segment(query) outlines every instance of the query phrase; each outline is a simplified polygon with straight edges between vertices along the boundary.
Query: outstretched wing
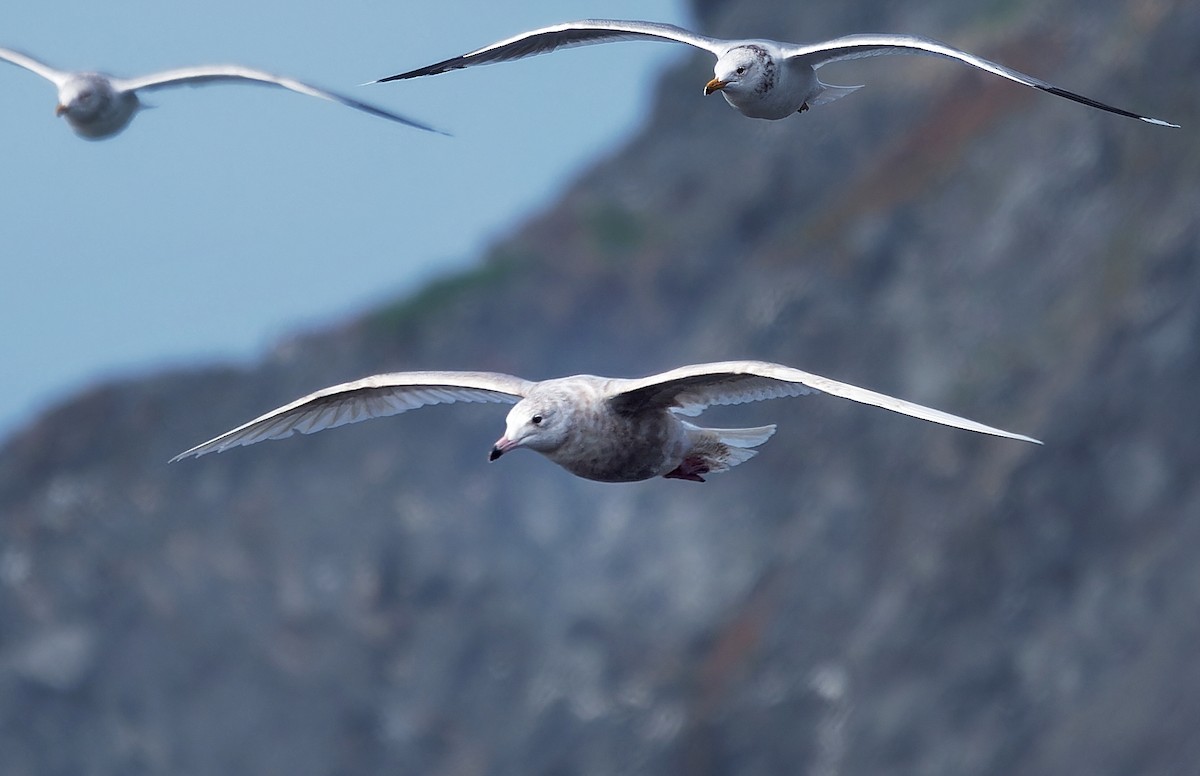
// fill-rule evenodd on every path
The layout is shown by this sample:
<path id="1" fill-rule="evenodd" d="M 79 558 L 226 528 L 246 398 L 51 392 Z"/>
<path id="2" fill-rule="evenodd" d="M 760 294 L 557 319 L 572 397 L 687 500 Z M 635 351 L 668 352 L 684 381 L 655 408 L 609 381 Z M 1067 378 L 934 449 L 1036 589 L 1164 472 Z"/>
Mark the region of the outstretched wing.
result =
<path id="1" fill-rule="evenodd" d="M 709 405 L 727 405 L 813 393 L 825 393 L 951 427 L 1041 444 L 1036 439 L 992 427 L 938 410 L 796 369 L 773 363 L 753 361 L 732 361 L 688 366 L 640 379 L 612 381 L 613 394 L 609 401 L 618 412 L 634 412 L 656 409 L 671 409 L 685 415 L 696 415 Z"/>
<path id="2" fill-rule="evenodd" d="M 114 86 L 120 90 L 145 91 L 181 86 L 196 86 L 224 82 L 254 83 L 280 87 L 302 94 L 330 101 L 380 117 L 416 128 L 441 134 L 447 133 L 431 126 L 360 101 L 291 78 L 237 65 L 219 65 L 215 66 L 201 66 L 171 70 L 128 79 L 113 79 Z"/>
<path id="3" fill-rule="evenodd" d="M 890 34 L 857 34 L 805 46 L 784 45 L 784 53 L 787 58 L 800 60 L 815 68 L 837 61 L 892 54 L 918 54 L 939 56 L 955 60 L 1018 83 L 1031 87 L 1098 109 L 1162 126 L 1174 127 L 1178 125 L 1118 108 L 1088 97 L 1062 89 L 1046 82 L 935 40 L 918 36 Z"/>
<path id="4" fill-rule="evenodd" d="M 642 21 L 588 19 L 554 25 L 522 33 L 463 55 L 414 70 L 380 79 L 376 83 L 433 75 L 477 65 L 505 62 L 551 52 L 561 48 L 627 40 L 664 40 L 684 43 L 710 52 L 718 56 L 728 47 L 727 42 L 692 32 L 674 25 Z"/>
<path id="5" fill-rule="evenodd" d="M 55 69 L 21 52 L 5 48 L 0 48 L 0 60 L 5 60 L 17 66 L 27 69 L 59 86 L 69 77 L 69 73 Z"/>
<path id="6" fill-rule="evenodd" d="M 297 432 L 305 434 L 373 418 L 389 416 L 427 405 L 457 402 L 517 403 L 533 384 L 521 378 L 499 373 L 431 371 L 381 374 L 319 390 L 177 455 L 172 462 L 191 456 L 198 456 L 264 440 L 285 438 Z"/>

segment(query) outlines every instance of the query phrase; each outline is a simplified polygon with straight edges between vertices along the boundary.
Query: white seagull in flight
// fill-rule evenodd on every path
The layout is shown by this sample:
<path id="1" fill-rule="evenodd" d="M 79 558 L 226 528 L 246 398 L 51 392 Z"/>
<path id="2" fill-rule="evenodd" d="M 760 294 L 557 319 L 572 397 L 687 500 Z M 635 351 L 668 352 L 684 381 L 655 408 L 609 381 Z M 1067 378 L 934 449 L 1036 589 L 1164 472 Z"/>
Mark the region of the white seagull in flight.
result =
<path id="1" fill-rule="evenodd" d="M 703 87 L 706 95 L 720 91 L 731 106 L 750 118 L 779 119 L 831 102 L 854 91 L 862 86 L 834 86 L 820 82 L 815 70 L 831 62 L 890 54 L 925 54 L 953 59 L 1010 80 L 1099 109 L 1158 125 L 1173 127 L 1177 125 L 1124 110 L 1072 92 L 937 41 L 917 36 L 894 34 L 856 34 L 805 46 L 762 39 L 725 40 L 698 34 L 671 24 L 640 21 L 589 19 L 540 28 L 422 68 L 380 79 L 376 83 L 436 74 L 477 65 L 511 61 L 568 47 L 626 40 L 662 40 L 680 42 L 708 51 L 717 58 L 713 78 Z"/>
<path id="2" fill-rule="evenodd" d="M 457 402 L 515 403 L 507 417 L 505 433 L 492 445 L 489 461 L 517 448 L 533 449 L 579 477 L 604 482 L 629 482 L 661 477 L 703 482 L 705 474 L 722 472 L 756 455 L 754 448 L 771 438 L 776 426 L 731 429 L 701 428 L 680 418 L 699 415 L 706 407 L 817 393 L 828 394 L 959 429 L 1040 444 L 1038 440 L 783 365 L 758 361 L 730 361 L 686 366 L 636 380 L 582 375 L 535 382 L 502 373 L 442 371 L 402 372 L 377 375 L 317 391 L 177 455 L 173 461 L 299 433 L 310 433 L 368 419 L 398 414 L 421 406 Z"/>
<path id="3" fill-rule="evenodd" d="M 289 78 L 237 65 L 200 66 L 171 70 L 135 78 L 124 79 L 97 72 L 74 72 L 57 70 L 23 53 L 0 47 L 0 59 L 33 72 L 54 84 L 58 91 L 57 115 L 65 117 L 76 134 L 87 139 L 98 140 L 114 136 L 126 128 L 141 107 L 139 92 L 182 86 L 195 86 L 218 82 L 254 83 L 280 87 L 303 94 L 331 101 L 419 129 L 445 134 L 441 130 L 368 104 Z"/>

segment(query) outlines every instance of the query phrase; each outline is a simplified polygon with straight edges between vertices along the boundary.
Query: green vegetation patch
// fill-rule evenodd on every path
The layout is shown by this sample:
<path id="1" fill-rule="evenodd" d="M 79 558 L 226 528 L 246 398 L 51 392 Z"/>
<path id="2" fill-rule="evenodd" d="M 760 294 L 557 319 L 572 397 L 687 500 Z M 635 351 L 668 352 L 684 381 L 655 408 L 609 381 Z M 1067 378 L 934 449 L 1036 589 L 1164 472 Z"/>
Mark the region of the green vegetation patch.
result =
<path id="1" fill-rule="evenodd" d="M 643 245 L 647 239 L 648 229 L 644 218 L 632 211 L 614 203 L 604 203 L 590 209 L 585 218 L 588 231 L 597 250 L 606 256 L 621 256 L 630 254 Z"/>
<path id="2" fill-rule="evenodd" d="M 499 251 L 477 267 L 434 280 L 413 295 L 403 297 L 378 309 L 367 317 L 368 328 L 373 331 L 390 332 L 407 329 L 415 323 L 432 316 L 439 310 L 454 303 L 463 297 L 484 290 L 493 290 L 522 267 L 530 264 L 532 257 Z"/>

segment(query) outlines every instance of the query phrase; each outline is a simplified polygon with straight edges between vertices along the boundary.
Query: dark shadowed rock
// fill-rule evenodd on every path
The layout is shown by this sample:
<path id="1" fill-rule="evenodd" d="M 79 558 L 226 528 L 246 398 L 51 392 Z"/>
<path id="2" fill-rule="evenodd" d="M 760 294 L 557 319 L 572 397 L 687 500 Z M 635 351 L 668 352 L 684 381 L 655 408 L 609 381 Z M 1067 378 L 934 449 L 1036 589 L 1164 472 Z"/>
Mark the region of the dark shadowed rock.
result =
<path id="1" fill-rule="evenodd" d="M 95 659 L 95 635 L 90 628 L 80 625 L 63 625 L 52 627 L 32 635 L 24 641 L 13 645 L 7 653 L 0 657 L 0 669 L 35 684 L 62 692 L 73 690 L 79 687 Z"/>

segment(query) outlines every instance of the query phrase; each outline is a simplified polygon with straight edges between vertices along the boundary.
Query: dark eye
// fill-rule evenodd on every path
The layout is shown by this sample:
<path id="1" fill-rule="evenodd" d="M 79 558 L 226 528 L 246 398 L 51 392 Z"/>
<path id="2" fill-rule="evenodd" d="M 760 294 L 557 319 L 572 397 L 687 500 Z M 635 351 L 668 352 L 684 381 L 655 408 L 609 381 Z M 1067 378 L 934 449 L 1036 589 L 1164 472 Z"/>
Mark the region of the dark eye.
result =
<path id="1" fill-rule="evenodd" d="M 539 414 L 532 416 L 530 420 L 533 425 L 540 425 L 543 420 L 543 416 Z"/>
<path id="2" fill-rule="evenodd" d="M 744 74 L 746 70 L 746 66 L 739 66 L 736 70 L 736 74 L 740 75 Z"/>

